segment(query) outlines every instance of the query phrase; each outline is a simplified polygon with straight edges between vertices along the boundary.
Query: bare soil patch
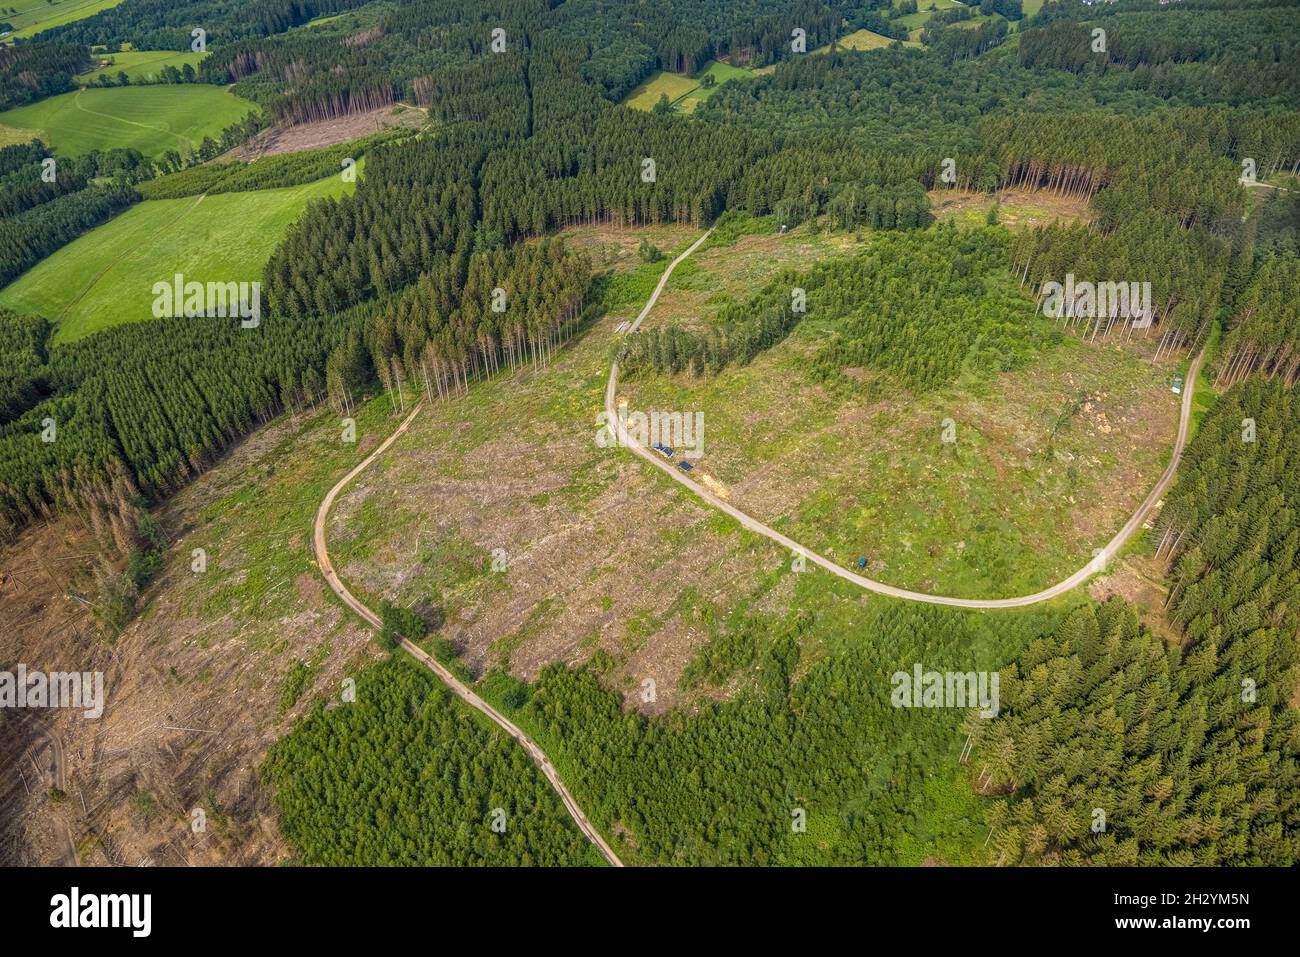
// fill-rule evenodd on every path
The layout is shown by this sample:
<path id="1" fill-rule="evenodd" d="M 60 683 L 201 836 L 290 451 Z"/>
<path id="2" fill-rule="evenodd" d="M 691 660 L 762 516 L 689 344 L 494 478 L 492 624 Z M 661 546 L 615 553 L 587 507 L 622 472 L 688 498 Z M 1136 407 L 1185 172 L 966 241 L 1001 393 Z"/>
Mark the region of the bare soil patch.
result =
<path id="1" fill-rule="evenodd" d="M 403 104 L 320 121 L 289 126 L 275 126 L 263 131 L 224 157 L 250 162 L 262 156 L 316 149 L 343 143 L 395 127 L 418 128 L 427 121 L 427 113 L 420 108 Z"/>
<path id="2" fill-rule="evenodd" d="M 1042 190 L 1002 190 L 995 195 L 952 189 L 942 189 L 929 191 L 933 216 L 940 220 L 955 219 L 960 223 L 979 225 L 983 223 L 990 208 L 997 202 L 999 223 L 1011 229 L 1025 229 L 1054 223 L 1092 222 L 1092 214 L 1086 199 L 1076 196 L 1066 196 Z"/>
<path id="3" fill-rule="evenodd" d="M 654 713 L 683 702 L 677 681 L 692 655 L 711 635 L 702 617 L 705 609 L 722 612 L 756 589 L 758 578 L 784 559 L 779 550 L 716 519 L 711 510 L 622 450 L 600 448 L 595 440 L 608 352 L 604 333 L 594 332 L 548 369 L 481 385 L 468 404 L 436 405 L 421 415 L 392 450 L 341 497 L 330 520 L 331 553 L 345 581 L 356 593 L 411 606 L 439 604 L 447 620 L 442 632 L 477 676 L 495 667 L 527 680 L 553 661 L 576 665 L 595 659 L 609 685 L 624 692 L 627 706 Z M 655 680 L 657 700 L 645 703 L 637 693 L 646 677 Z M 493 571 L 494 558 L 504 559 L 504 570 Z"/>
<path id="4" fill-rule="evenodd" d="M 1172 648 L 1182 648 L 1185 644 L 1184 636 L 1166 617 L 1164 606 L 1168 592 L 1164 564 L 1148 557 L 1135 555 L 1126 559 L 1110 574 L 1098 578 L 1089 585 L 1089 595 L 1100 603 L 1119 595 L 1137 609 L 1140 622 Z"/>

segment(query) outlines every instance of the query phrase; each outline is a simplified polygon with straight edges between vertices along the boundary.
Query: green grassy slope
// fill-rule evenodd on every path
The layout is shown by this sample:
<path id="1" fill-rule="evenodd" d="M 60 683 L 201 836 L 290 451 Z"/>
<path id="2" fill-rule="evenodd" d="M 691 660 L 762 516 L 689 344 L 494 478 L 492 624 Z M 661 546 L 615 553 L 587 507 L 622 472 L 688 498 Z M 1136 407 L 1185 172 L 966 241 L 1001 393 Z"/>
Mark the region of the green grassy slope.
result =
<path id="1" fill-rule="evenodd" d="M 0 292 L 0 305 L 18 312 L 40 314 L 57 323 L 56 341 L 70 341 L 110 326 L 152 318 L 153 284 L 183 272 L 187 280 L 230 282 L 261 280 L 262 268 L 284 232 L 312 199 L 341 194 L 354 188 L 338 176 L 292 188 L 143 202 L 51 255 Z"/>
<path id="2" fill-rule="evenodd" d="M 199 143 L 205 135 L 215 136 L 257 107 L 223 88 L 200 84 L 175 85 L 90 89 L 64 94 L 0 113 L 0 128 L 24 130 L 42 139 L 63 155 L 77 155 L 94 149 L 133 148 L 149 156 Z"/>
<path id="3" fill-rule="evenodd" d="M 15 9 L 15 13 L 0 17 L 2 21 L 10 24 L 16 29 L 5 40 L 29 37 L 40 31 L 88 17 L 119 4 L 124 0 L 11 0 L 3 5 L 3 9 Z"/>
<path id="4" fill-rule="evenodd" d="M 110 61 L 109 65 L 94 70 L 75 79 L 85 86 L 103 75 L 116 79 L 118 72 L 124 72 L 132 82 L 150 81 L 155 80 L 162 69 L 170 64 L 179 70 L 186 64 L 196 68 L 208 53 L 182 52 L 167 50 L 146 50 L 96 54 L 94 59 Z"/>

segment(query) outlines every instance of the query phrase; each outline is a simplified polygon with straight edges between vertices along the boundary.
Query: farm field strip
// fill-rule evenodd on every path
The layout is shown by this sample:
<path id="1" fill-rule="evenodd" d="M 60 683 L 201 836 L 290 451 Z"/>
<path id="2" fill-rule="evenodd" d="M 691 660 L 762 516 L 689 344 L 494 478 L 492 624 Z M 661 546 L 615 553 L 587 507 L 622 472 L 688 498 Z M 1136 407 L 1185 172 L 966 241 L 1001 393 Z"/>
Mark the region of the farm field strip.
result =
<path id="1" fill-rule="evenodd" d="M 119 5 L 124 0 L 62 0 L 58 3 L 47 0 L 14 0 L 10 4 L 17 12 L 4 17 L 4 21 L 10 23 L 17 29 L 4 40 L 9 41 L 15 38 L 28 38 L 43 30 L 89 17 L 99 12 Z"/>
<path id="2" fill-rule="evenodd" d="M 0 113 L 0 129 L 26 131 L 28 138 L 39 137 L 61 155 L 79 155 L 95 149 L 130 148 L 155 157 L 172 148 L 183 152 L 202 141 L 204 136 L 218 136 L 222 130 L 258 109 L 255 105 L 220 87 L 203 84 L 182 84 L 83 89 L 58 95 Z M 6 133 L 7 138 L 21 134 Z"/>
<path id="3" fill-rule="evenodd" d="M 0 305 L 17 311 L 43 315 L 58 325 L 54 340 L 66 343 L 110 326 L 152 318 L 153 282 L 168 281 L 178 272 L 199 281 L 260 281 L 263 267 L 284 232 L 313 199 L 341 195 L 355 187 L 333 176 L 303 186 L 141 202 L 51 254 L 0 292 Z M 69 276 L 86 277 L 76 284 L 68 281 Z"/>

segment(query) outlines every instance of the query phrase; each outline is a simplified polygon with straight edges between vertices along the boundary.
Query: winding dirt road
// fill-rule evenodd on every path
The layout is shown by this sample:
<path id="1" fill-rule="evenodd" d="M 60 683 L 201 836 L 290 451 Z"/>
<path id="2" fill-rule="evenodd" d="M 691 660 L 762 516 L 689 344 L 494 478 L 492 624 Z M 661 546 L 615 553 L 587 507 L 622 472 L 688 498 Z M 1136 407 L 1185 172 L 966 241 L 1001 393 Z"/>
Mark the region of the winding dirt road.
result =
<path id="1" fill-rule="evenodd" d="M 1064 580 L 1033 594 L 1003 599 L 969 599 L 915 592 L 864 577 L 809 549 L 728 503 L 708 489 L 692 480 L 672 463 L 628 435 L 624 421 L 617 419 L 615 405 L 618 370 L 617 360 L 612 364 L 605 395 L 605 410 L 608 420 L 617 430 L 619 443 L 660 470 L 710 505 L 734 518 L 744 527 L 766 537 L 832 573 L 865 589 L 895 598 L 932 604 L 979 609 L 991 609 L 1021 607 L 1049 600 L 1070 591 L 1104 568 L 1136 531 L 1152 508 L 1163 496 L 1173 479 L 1186 442 L 1196 378 L 1203 358 L 1203 352 L 1191 364 L 1185 384 L 1178 431 L 1171 459 L 1159 480 L 1131 518 L 1089 563 Z M 710 230 L 669 264 L 646 305 L 626 333 L 634 333 L 651 311 L 673 270 L 708 238 Z"/>
<path id="2" fill-rule="evenodd" d="M 579 828 L 595 846 L 610 865 L 618 867 L 624 866 L 613 850 L 586 816 L 560 779 L 554 767 L 542 749 L 520 729 L 462 682 L 440 663 L 409 641 L 402 640 L 401 648 L 434 673 L 458 698 L 485 715 L 505 731 L 523 747 L 560 797 L 566 809 Z M 395 431 L 330 490 L 319 507 L 313 526 L 313 545 L 320 571 L 332 590 L 361 618 L 377 630 L 383 627 L 379 616 L 354 596 L 342 582 L 333 567 L 328 554 L 325 535 L 328 515 L 337 497 L 351 481 L 389 448 L 407 429 L 422 407 L 418 402 Z"/>
<path id="3" fill-rule="evenodd" d="M 612 364 L 605 394 L 605 410 L 623 445 L 713 507 L 737 520 L 742 526 L 768 538 L 834 574 L 865 589 L 899 599 L 965 608 L 986 609 L 1021 607 L 1046 601 L 1068 592 L 1104 568 L 1130 538 L 1172 482 L 1186 442 L 1196 379 L 1204 352 L 1192 362 L 1186 380 L 1175 447 L 1164 473 L 1134 514 L 1092 561 L 1064 580 L 1031 595 L 999 599 L 968 599 L 915 592 L 863 577 L 810 550 L 730 504 L 692 480 L 666 460 L 633 439 L 616 416 L 617 360 Z M 579 807 L 540 746 L 437 661 L 408 640 L 402 640 L 401 648 L 430 670 L 463 701 L 488 717 L 521 745 L 554 788 L 573 820 L 611 866 L 624 865 Z M 338 495 L 405 432 L 423 407 L 418 402 L 396 430 L 328 492 L 318 509 L 313 528 L 313 544 L 319 568 L 330 588 L 360 617 L 377 630 L 382 626 L 379 616 L 359 600 L 341 582 L 329 558 L 325 534 L 328 515 Z M 633 335 L 656 304 L 674 269 L 697 249 L 711 234 L 711 228 L 668 265 L 646 304 L 626 332 Z"/>

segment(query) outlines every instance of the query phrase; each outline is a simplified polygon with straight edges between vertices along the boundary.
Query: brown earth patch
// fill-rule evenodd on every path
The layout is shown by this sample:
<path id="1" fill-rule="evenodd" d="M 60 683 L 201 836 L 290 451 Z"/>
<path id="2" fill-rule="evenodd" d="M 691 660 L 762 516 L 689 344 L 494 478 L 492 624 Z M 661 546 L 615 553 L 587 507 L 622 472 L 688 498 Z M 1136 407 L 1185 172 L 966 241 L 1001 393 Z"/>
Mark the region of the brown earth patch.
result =
<path id="1" fill-rule="evenodd" d="M 1166 616 L 1164 605 L 1168 592 L 1168 585 L 1164 578 L 1163 564 L 1145 556 L 1131 556 L 1123 561 L 1112 573 L 1096 578 L 1088 587 L 1089 596 L 1102 603 L 1117 594 L 1138 610 L 1139 621 L 1171 648 L 1183 648 L 1186 640 L 1179 630 Z"/>
<path id="2" fill-rule="evenodd" d="M 286 126 L 278 125 L 263 131 L 239 147 L 225 154 L 221 159 L 237 159 L 250 163 L 258 157 L 327 147 L 343 143 L 395 127 L 418 128 L 427 123 L 427 113 L 423 109 L 405 104 L 319 121 Z"/>
<path id="3" fill-rule="evenodd" d="M 1045 225 L 1055 222 L 1092 222 L 1092 214 L 1087 199 L 1077 196 L 1065 196 L 1042 190 L 1013 190 L 999 191 L 996 196 L 999 223 L 1009 228 L 1022 229 Z M 951 189 L 939 189 L 928 192 L 932 214 L 939 220 L 956 219 L 973 224 L 980 224 L 994 203 L 994 194 Z"/>

